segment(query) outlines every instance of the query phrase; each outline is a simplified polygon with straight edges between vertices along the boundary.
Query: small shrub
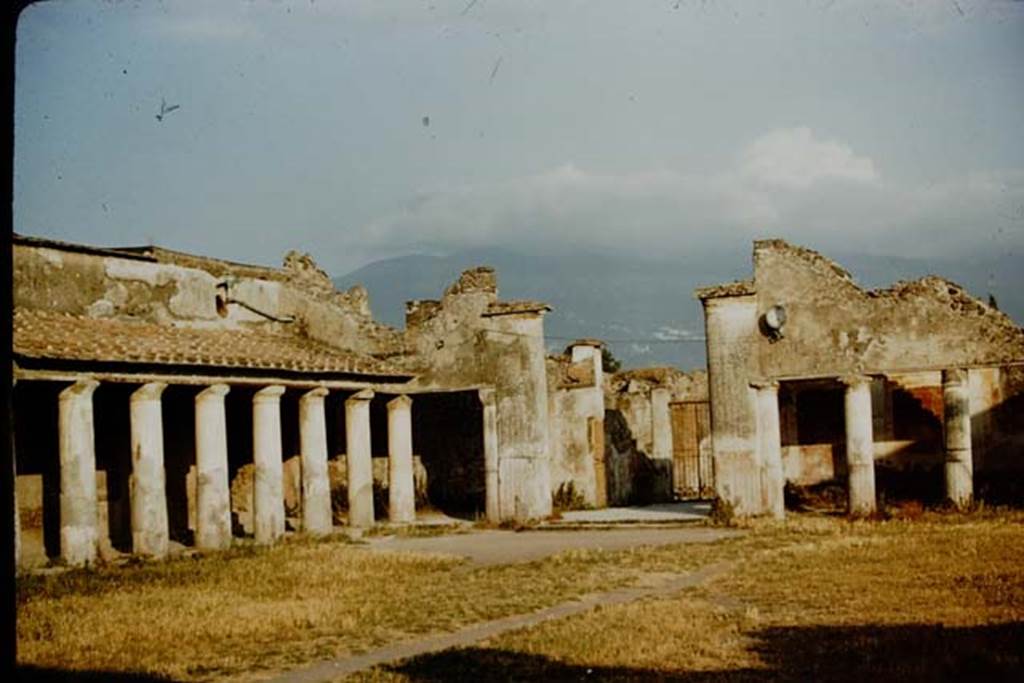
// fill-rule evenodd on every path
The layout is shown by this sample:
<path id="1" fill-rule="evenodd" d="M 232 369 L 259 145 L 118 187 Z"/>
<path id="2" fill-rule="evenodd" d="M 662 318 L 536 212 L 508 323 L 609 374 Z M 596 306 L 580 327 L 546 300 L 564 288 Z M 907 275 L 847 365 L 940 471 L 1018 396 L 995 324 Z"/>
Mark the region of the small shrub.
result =
<path id="1" fill-rule="evenodd" d="M 716 496 L 712 501 L 709 518 L 713 524 L 724 526 L 734 526 L 736 522 L 735 510 L 731 502 L 723 498 Z"/>
<path id="2" fill-rule="evenodd" d="M 561 483 L 552 497 L 552 503 L 555 510 L 560 511 L 588 509 L 590 508 L 582 494 L 576 490 L 574 482 L 569 481 Z"/>

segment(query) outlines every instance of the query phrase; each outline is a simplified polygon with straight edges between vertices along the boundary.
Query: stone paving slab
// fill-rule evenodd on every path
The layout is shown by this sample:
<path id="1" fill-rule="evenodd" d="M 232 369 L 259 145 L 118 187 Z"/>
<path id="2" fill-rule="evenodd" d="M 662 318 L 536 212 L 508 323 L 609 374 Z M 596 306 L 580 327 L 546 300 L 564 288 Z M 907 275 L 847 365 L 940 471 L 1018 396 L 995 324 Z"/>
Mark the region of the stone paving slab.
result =
<path id="1" fill-rule="evenodd" d="M 536 531 L 476 530 L 466 533 L 429 537 L 372 537 L 367 539 L 367 547 L 373 551 L 414 552 L 438 553 L 463 557 L 478 566 L 485 566 L 534 561 L 571 549 L 589 549 L 618 550 L 641 546 L 712 542 L 738 535 L 739 531 L 706 527 L 680 527 L 676 528 L 619 528 L 608 530 L 550 530 Z"/>
<path id="2" fill-rule="evenodd" d="M 710 514 L 711 506 L 710 502 L 698 501 L 681 502 L 646 506 L 624 507 L 614 507 L 591 510 L 566 511 L 561 514 L 561 523 L 584 524 L 597 524 L 698 522 L 706 520 Z"/>

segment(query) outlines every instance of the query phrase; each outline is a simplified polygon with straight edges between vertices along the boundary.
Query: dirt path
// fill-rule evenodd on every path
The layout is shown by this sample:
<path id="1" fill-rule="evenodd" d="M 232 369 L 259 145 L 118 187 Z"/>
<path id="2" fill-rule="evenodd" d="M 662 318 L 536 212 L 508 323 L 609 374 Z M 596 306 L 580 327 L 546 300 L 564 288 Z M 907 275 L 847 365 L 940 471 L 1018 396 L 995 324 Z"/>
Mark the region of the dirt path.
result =
<path id="1" fill-rule="evenodd" d="M 687 543 L 709 543 L 739 535 L 739 531 L 714 528 L 687 526 L 672 528 L 624 528 L 608 530 L 543 530 L 523 532 L 492 530 L 433 537 L 391 537 L 367 539 L 369 548 L 375 551 L 420 552 L 442 553 L 464 557 L 476 566 L 498 565 L 538 560 L 569 549 L 597 549 L 610 551 L 642 546 L 654 546 Z"/>
<path id="2" fill-rule="evenodd" d="M 391 644 L 365 653 L 321 662 L 307 668 L 294 670 L 273 679 L 277 683 L 311 683 L 332 680 L 386 663 L 452 648 L 471 645 L 483 640 L 514 630 L 533 626 L 551 620 L 572 616 L 602 606 L 622 604 L 645 598 L 666 596 L 687 588 L 695 587 L 730 570 L 733 563 L 715 563 L 688 574 L 675 576 L 651 585 L 623 588 L 586 596 L 579 599 L 562 603 L 536 612 L 493 620 L 469 626 L 454 632 Z"/>

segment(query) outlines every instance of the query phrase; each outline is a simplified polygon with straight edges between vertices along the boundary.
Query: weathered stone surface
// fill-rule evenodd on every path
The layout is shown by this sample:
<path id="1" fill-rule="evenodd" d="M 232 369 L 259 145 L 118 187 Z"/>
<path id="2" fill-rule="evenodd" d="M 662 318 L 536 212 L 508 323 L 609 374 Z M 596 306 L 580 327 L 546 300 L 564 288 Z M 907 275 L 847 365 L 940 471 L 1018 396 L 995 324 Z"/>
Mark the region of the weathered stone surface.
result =
<path id="1" fill-rule="evenodd" d="M 169 537 L 164 460 L 163 431 L 161 396 L 167 385 L 160 383 L 150 383 L 142 386 L 131 395 L 130 406 L 132 470 L 130 482 L 131 506 L 132 546 L 135 553 L 157 557 L 164 557 L 168 551 Z"/>
<path id="2" fill-rule="evenodd" d="M 231 512 L 228 473 L 227 432 L 224 400 L 230 388 L 226 385 L 213 385 L 200 392 L 195 399 L 196 464 L 195 469 L 195 543 L 197 548 L 215 550 L 230 547 L 232 537 Z"/>
<path id="3" fill-rule="evenodd" d="M 389 520 L 394 523 L 412 523 L 415 519 L 415 486 L 414 481 L 411 409 L 412 401 L 406 396 L 399 396 L 387 403 L 388 417 L 388 440 L 389 460 L 388 483 L 389 503 L 388 510 Z"/>
<path id="4" fill-rule="evenodd" d="M 333 526 L 329 478 L 327 468 L 327 443 L 324 399 L 327 394 L 327 389 L 318 388 L 305 393 L 300 400 L 300 425 L 301 473 L 302 489 L 301 493 L 302 527 L 305 532 L 314 535 L 322 535 L 332 532 Z"/>
<path id="5" fill-rule="evenodd" d="M 285 390 L 283 386 L 269 386 L 258 391 L 253 398 L 253 460 L 255 467 L 253 486 L 253 527 L 256 543 L 271 544 L 285 533 L 285 509 L 283 487 L 283 472 L 280 398 Z"/>
<path id="6" fill-rule="evenodd" d="M 370 401 L 374 395 L 372 391 L 365 390 L 353 395 L 345 401 L 345 417 L 346 451 L 348 458 L 348 525 L 354 527 L 371 527 L 375 520 L 374 512 L 370 414 Z"/>
<path id="7" fill-rule="evenodd" d="M 97 513 L 96 462 L 92 396 L 99 383 L 91 380 L 81 380 L 61 391 L 59 402 L 60 476 L 60 546 L 61 558 L 67 565 L 76 566 L 92 563 L 96 559 L 99 535 Z"/>

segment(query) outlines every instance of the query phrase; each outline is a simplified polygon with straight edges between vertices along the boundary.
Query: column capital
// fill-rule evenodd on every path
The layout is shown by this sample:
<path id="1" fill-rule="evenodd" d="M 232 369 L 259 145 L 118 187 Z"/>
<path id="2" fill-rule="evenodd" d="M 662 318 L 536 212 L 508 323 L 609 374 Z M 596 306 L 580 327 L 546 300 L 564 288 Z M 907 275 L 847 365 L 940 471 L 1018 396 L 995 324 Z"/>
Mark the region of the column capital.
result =
<path id="1" fill-rule="evenodd" d="M 130 398 L 131 402 L 159 400 L 163 392 L 166 388 L 168 384 L 161 382 L 152 382 L 140 386 L 137 390 L 132 393 Z"/>
<path id="2" fill-rule="evenodd" d="M 492 387 L 487 387 L 478 389 L 478 397 L 481 403 L 486 406 L 496 404 L 496 390 Z"/>
<path id="3" fill-rule="evenodd" d="M 285 391 L 285 387 L 280 385 L 270 385 L 256 392 L 253 397 L 254 402 L 259 402 L 278 401 Z"/>
<path id="4" fill-rule="evenodd" d="M 302 394 L 301 400 L 309 400 L 322 399 L 327 396 L 329 392 L 327 388 L 322 386 L 320 387 L 316 387 Z"/>
<path id="5" fill-rule="evenodd" d="M 759 391 L 777 391 L 779 387 L 779 382 L 774 380 L 754 380 L 749 383 L 751 387 Z"/>
<path id="6" fill-rule="evenodd" d="M 412 403 L 412 399 L 408 396 L 403 394 L 396 397 L 387 403 L 388 409 L 397 408 L 409 407 Z"/>
<path id="7" fill-rule="evenodd" d="M 63 389 L 60 393 L 60 399 L 83 397 L 87 398 L 91 396 L 100 383 L 94 378 L 84 377 L 79 379 L 74 383 Z"/>
<path id="8" fill-rule="evenodd" d="M 201 391 L 196 396 L 196 400 L 202 400 L 216 398 L 222 398 L 228 394 L 230 390 L 229 386 L 225 384 L 216 384 L 207 387 Z"/>
<path id="9" fill-rule="evenodd" d="M 346 403 L 352 402 L 369 401 L 375 396 L 374 391 L 370 389 L 363 389 L 352 395 L 346 400 Z"/>
<path id="10" fill-rule="evenodd" d="M 839 382 L 849 388 L 857 387 L 866 384 L 870 384 L 872 381 L 872 377 L 867 375 L 853 374 L 837 377 Z"/>

